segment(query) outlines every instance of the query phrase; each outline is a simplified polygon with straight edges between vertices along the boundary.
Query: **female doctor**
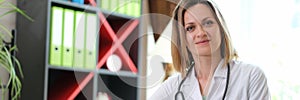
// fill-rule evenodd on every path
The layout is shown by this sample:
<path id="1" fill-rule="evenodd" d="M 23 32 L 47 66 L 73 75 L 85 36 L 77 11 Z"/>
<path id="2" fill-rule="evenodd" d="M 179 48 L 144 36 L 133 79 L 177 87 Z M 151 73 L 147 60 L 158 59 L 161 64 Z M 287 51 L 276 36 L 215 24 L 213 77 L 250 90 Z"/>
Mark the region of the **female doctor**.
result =
<path id="1" fill-rule="evenodd" d="M 236 52 L 232 46 L 229 33 L 224 20 L 221 14 L 213 2 L 205 0 L 181 0 L 177 6 L 173 14 L 172 52 L 173 65 L 177 71 L 182 73 L 168 78 L 162 85 L 150 98 L 150 100 L 225 100 L 270 100 L 270 95 L 267 84 L 267 80 L 263 72 L 259 67 L 239 61 L 234 60 L 237 56 Z"/>

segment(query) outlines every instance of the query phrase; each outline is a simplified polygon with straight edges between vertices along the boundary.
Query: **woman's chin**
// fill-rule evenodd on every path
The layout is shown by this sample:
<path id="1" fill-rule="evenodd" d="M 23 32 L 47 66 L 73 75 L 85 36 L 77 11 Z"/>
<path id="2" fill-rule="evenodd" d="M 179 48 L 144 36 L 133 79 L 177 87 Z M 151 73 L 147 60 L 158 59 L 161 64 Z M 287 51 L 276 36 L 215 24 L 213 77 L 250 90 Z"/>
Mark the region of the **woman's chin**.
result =
<path id="1" fill-rule="evenodd" d="M 211 55 L 211 51 L 210 50 L 208 51 L 200 51 L 196 52 L 196 54 L 194 55 L 201 56 L 210 56 Z"/>

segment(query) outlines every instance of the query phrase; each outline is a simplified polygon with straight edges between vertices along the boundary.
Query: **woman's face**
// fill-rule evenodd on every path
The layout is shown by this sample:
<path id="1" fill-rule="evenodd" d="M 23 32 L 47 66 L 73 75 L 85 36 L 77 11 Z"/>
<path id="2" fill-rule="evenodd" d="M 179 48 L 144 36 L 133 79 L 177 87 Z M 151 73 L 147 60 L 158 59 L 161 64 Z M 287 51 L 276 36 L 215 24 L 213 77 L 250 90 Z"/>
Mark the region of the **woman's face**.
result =
<path id="1" fill-rule="evenodd" d="M 218 51 L 219 54 L 220 52 L 221 37 L 219 26 L 212 12 L 209 7 L 203 4 L 197 4 L 187 9 L 187 10 L 184 14 L 184 27 L 185 29 L 188 46 L 188 48 L 194 56 L 210 56 L 217 51 Z"/>

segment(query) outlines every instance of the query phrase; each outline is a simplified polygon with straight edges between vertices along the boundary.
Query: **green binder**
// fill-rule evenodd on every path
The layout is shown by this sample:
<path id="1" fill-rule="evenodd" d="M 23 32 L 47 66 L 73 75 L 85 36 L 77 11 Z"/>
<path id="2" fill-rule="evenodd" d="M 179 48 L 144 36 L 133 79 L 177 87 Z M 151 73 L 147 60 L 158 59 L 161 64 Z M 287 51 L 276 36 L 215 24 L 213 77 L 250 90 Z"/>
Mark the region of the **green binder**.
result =
<path id="1" fill-rule="evenodd" d="M 110 5 L 111 1 L 109 0 L 101 0 L 100 4 L 100 8 L 107 10 L 110 10 Z"/>
<path id="2" fill-rule="evenodd" d="M 119 5 L 118 3 L 119 7 L 117 11 L 118 13 L 125 14 L 127 10 L 127 9 L 126 5 L 130 2 L 127 0 L 119 0 Z"/>
<path id="3" fill-rule="evenodd" d="M 132 16 L 133 13 L 135 9 L 134 8 L 134 2 L 135 4 L 134 0 L 128 0 L 128 3 L 126 5 L 126 9 L 127 9 L 125 13 L 127 15 Z"/>
<path id="4" fill-rule="evenodd" d="M 119 7 L 119 0 L 107 0 L 110 2 L 110 6 L 109 10 L 113 12 L 116 12 Z"/>
<path id="5" fill-rule="evenodd" d="M 50 9 L 52 10 L 51 15 L 51 25 L 50 29 L 51 31 L 50 36 L 50 56 L 49 54 L 50 62 L 49 60 L 50 65 L 59 66 L 61 66 L 61 61 L 62 45 L 62 36 L 63 14 L 63 8 L 58 7 L 54 6 Z"/>
<path id="6" fill-rule="evenodd" d="M 62 55 L 63 53 L 62 61 L 62 65 L 68 67 L 72 67 L 73 61 L 73 54 L 74 50 L 73 43 L 74 43 L 73 41 L 74 35 L 72 34 L 74 34 L 73 30 L 74 26 L 74 11 L 70 9 L 64 9 L 64 24 L 63 31 L 64 29 L 63 34 L 63 48 Z"/>
<path id="7" fill-rule="evenodd" d="M 135 17 L 139 17 L 141 12 L 141 4 L 140 0 L 126 0 L 126 3 L 124 3 L 124 7 L 123 5 L 119 10 L 121 13 L 131 16 Z"/>
<path id="8" fill-rule="evenodd" d="M 142 8 L 141 7 L 142 3 L 141 5 L 141 0 L 135 0 L 134 5 L 133 3 L 133 8 L 134 10 L 132 14 L 132 16 L 137 17 L 139 17 L 141 14 L 141 10 Z"/>
<path id="9" fill-rule="evenodd" d="M 85 55 L 85 67 L 88 69 L 95 69 L 96 65 L 96 49 L 97 32 L 98 34 L 97 29 L 98 31 L 97 26 L 97 18 L 96 14 L 88 13 L 87 12 L 86 21 L 86 40 L 85 38 L 86 42 L 85 47 L 86 48 Z"/>
<path id="10" fill-rule="evenodd" d="M 74 52 L 74 56 L 73 67 L 82 68 L 84 67 L 84 50 L 85 36 L 84 38 L 85 30 L 85 24 L 86 20 L 85 13 L 81 11 L 76 11 L 75 14 L 75 20 L 76 18 L 74 27 L 75 37 Z"/>

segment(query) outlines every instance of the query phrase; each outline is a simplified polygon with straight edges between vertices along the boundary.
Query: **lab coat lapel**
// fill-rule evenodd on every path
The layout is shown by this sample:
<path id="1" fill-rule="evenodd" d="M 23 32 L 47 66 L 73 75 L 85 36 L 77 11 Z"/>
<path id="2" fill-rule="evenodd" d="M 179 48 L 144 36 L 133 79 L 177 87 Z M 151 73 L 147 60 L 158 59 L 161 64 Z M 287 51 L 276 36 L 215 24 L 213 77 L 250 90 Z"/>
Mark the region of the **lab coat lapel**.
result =
<path id="1" fill-rule="evenodd" d="M 213 76 L 209 90 L 208 96 L 207 99 L 213 99 L 211 98 L 217 99 L 221 99 L 223 95 L 223 92 L 225 88 L 227 75 L 227 65 L 226 67 L 227 63 L 224 67 L 224 60 L 221 60 L 221 61 L 218 66 Z"/>
<path id="2" fill-rule="evenodd" d="M 198 82 L 195 76 L 195 72 L 194 67 L 191 72 L 187 77 L 186 81 L 183 84 L 183 85 L 182 89 L 185 96 L 186 100 L 202 100 L 202 98 Z"/>
<path id="3" fill-rule="evenodd" d="M 208 100 L 212 99 L 213 98 L 219 98 L 221 99 L 223 95 L 223 92 L 225 88 L 227 75 L 227 68 L 226 64 L 224 68 L 223 64 L 224 66 L 224 59 L 222 59 L 219 64 L 213 76 L 210 87 L 209 88 L 207 99 Z M 198 81 L 195 75 L 195 72 L 194 67 L 191 72 L 192 73 L 188 75 L 186 81 L 183 83 L 182 90 L 186 99 L 187 100 L 202 100 L 202 97 L 200 89 L 198 82 Z M 215 99 L 218 100 L 220 99 Z"/>

